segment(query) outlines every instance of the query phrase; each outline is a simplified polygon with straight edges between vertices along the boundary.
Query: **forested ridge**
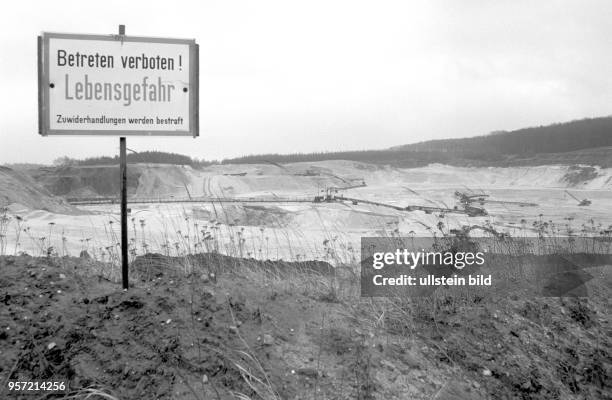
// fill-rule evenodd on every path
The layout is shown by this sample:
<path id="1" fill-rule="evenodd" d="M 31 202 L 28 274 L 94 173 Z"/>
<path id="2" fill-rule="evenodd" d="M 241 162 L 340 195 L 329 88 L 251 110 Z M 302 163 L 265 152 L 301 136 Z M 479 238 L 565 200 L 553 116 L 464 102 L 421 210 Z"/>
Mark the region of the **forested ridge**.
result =
<path id="1" fill-rule="evenodd" d="M 393 147 L 389 149 L 335 152 L 251 155 L 223 160 L 223 163 L 249 163 L 268 162 L 281 163 L 332 160 L 348 160 L 380 164 L 388 164 L 407 167 L 425 165 L 436 162 L 457 165 L 536 165 L 540 164 L 575 163 L 595 164 L 605 166 L 612 166 L 612 117 L 602 117 L 521 129 L 513 131 L 499 131 L 485 135 L 468 138 L 433 140 Z"/>
<path id="2" fill-rule="evenodd" d="M 601 118 L 586 119 L 544 126 L 525 128 L 519 130 L 494 132 L 488 135 L 457 139 L 434 140 L 399 146 L 393 149 L 400 150 L 423 151 L 437 151 L 467 154 L 502 154 L 529 155 L 541 153 L 559 153 L 601 147 L 612 146 L 612 117 L 605 117 Z"/>
<path id="3" fill-rule="evenodd" d="M 602 117 L 521 129 L 513 131 L 498 131 L 485 135 L 466 138 L 433 140 L 397 146 L 388 149 L 328 152 L 323 152 L 249 155 L 221 160 L 223 164 L 286 163 L 301 162 L 312 162 L 330 160 L 347 160 L 381 165 L 386 164 L 401 167 L 415 167 L 435 163 L 440 163 L 463 166 L 496 166 L 562 164 L 588 164 L 612 167 L 612 117 Z M 186 155 L 157 151 L 128 152 L 127 157 L 128 163 L 160 163 L 201 167 L 220 162 L 193 158 Z M 55 165 L 101 165 L 118 164 L 118 157 L 101 156 L 79 160 L 63 157 L 55 161 Z"/>

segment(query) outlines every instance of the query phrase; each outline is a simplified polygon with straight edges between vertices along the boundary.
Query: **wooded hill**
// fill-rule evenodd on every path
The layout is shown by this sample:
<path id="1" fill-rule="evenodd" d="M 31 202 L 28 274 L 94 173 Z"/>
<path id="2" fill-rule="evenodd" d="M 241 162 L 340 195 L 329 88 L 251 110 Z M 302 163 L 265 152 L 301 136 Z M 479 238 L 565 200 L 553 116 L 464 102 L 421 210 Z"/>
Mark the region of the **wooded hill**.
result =
<path id="1" fill-rule="evenodd" d="M 399 150 L 422 151 L 438 151 L 466 155 L 498 154 L 531 155 L 542 153 L 558 153 L 602 147 L 612 146 L 612 117 L 602 117 L 604 118 L 586 119 L 544 126 L 527 128 L 511 131 L 501 131 L 486 135 L 467 138 L 434 140 L 399 146 L 392 149 Z"/>
<path id="2" fill-rule="evenodd" d="M 513 131 L 501 131 L 469 138 L 433 140 L 393 147 L 389 149 L 355 151 L 252 155 L 222 160 L 223 164 L 285 163 L 302 162 L 312 162 L 330 160 L 345 160 L 401 167 L 416 167 L 434 163 L 441 163 L 460 166 L 508 166 L 562 164 L 578 164 L 599 165 L 603 167 L 612 167 L 612 117 L 602 117 L 521 129 Z M 199 160 L 184 155 L 157 151 L 145 151 L 127 154 L 128 163 L 160 163 L 201 167 L 219 162 Z M 107 157 L 103 156 L 79 160 L 63 157 L 55 161 L 57 166 L 78 165 L 101 165 L 118 164 L 118 157 Z"/>
<path id="3" fill-rule="evenodd" d="M 509 166 L 559 164 L 586 164 L 612 167 L 612 117 L 603 117 L 537 127 L 526 128 L 513 131 L 503 131 L 469 138 L 434 140 L 398 146 L 383 150 L 374 150 L 339 152 L 252 155 L 223 160 L 223 163 L 253 163 L 268 162 L 281 163 L 332 160 L 348 160 L 379 164 L 387 164 L 404 167 L 413 167 L 436 163 L 442 163 L 463 166 Z"/>
<path id="4" fill-rule="evenodd" d="M 212 163 L 202 160 L 198 160 L 182 154 L 164 152 L 160 151 L 143 151 L 141 152 L 126 153 L 126 158 L 128 163 L 151 163 L 162 164 L 185 165 L 189 165 L 194 167 L 198 167 L 208 165 Z M 113 165 L 119 163 L 119 157 L 100 156 L 88 158 L 81 160 L 72 159 L 67 157 L 62 157 L 54 161 L 54 164 L 58 166 L 89 165 Z"/>

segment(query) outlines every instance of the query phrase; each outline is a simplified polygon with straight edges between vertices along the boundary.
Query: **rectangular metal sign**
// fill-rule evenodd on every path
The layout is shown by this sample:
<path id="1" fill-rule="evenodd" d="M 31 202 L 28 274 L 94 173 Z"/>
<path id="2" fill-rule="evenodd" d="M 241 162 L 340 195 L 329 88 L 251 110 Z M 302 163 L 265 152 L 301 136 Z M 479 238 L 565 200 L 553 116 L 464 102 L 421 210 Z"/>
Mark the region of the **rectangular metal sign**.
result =
<path id="1" fill-rule="evenodd" d="M 119 35 L 91 35 L 44 33 L 38 38 L 39 130 L 40 135 L 154 135 L 177 136 L 183 135 L 198 136 L 199 131 L 198 110 L 198 46 L 194 40 L 138 37 Z"/>

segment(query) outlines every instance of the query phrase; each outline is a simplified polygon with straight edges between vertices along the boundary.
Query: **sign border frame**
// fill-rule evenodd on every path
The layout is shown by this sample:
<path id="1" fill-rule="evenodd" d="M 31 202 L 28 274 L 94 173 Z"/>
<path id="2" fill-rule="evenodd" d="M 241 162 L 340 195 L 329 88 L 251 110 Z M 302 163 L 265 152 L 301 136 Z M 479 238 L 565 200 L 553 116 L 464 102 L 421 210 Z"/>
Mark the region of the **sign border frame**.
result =
<path id="1" fill-rule="evenodd" d="M 112 34 L 106 35 L 61 33 L 43 32 L 37 39 L 38 71 L 38 133 L 42 136 L 79 136 L 193 136 L 194 138 L 199 136 L 199 46 L 194 39 L 181 39 L 132 36 Z M 51 129 L 50 124 L 49 89 L 49 42 L 51 38 L 83 40 L 158 43 L 185 44 L 189 46 L 189 64 L 190 72 L 189 93 L 189 130 L 109 130 L 105 129 L 97 130 Z"/>

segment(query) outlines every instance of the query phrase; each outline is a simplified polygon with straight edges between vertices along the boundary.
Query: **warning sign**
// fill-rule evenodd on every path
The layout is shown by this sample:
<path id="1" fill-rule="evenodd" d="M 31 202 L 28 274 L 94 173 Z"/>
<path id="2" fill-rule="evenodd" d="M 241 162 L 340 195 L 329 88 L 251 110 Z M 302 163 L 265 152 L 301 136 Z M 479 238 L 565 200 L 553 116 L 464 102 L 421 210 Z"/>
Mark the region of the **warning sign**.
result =
<path id="1" fill-rule="evenodd" d="M 43 135 L 181 135 L 198 136 L 198 47 L 194 40 L 132 37 L 123 35 L 88 35 L 43 33 L 39 40 L 39 132 Z"/>

